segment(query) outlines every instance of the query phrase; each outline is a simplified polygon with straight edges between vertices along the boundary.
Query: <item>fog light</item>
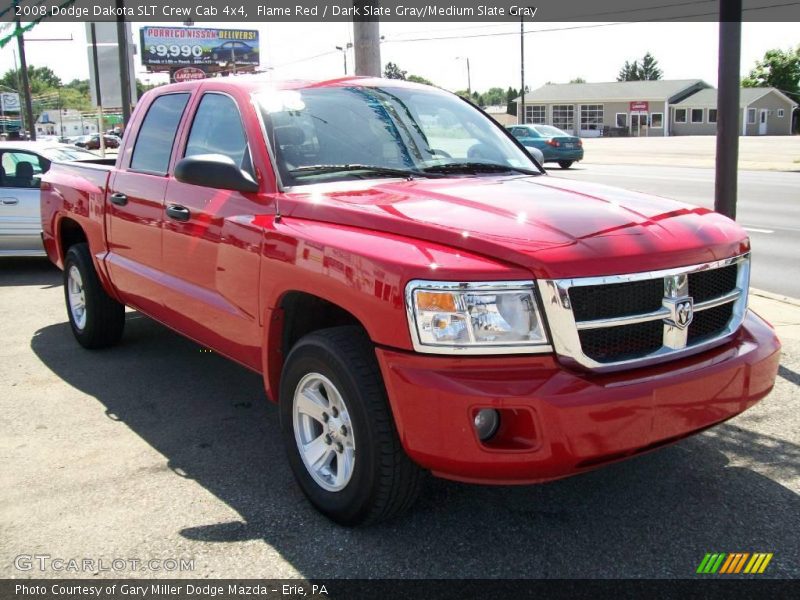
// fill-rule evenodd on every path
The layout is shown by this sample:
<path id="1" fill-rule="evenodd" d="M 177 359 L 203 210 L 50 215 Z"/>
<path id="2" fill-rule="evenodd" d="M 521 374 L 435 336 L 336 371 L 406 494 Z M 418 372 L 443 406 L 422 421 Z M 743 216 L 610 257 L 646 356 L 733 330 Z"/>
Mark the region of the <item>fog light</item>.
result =
<path id="1" fill-rule="evenodd" d="M 485 441 L 492 437 L 496 432 L 499 426 L 499 414 L 497 410 L 493 409 L 481 409 L 476 414 L 474 420 L 474 426 L 478 436 L 481 441 Z"/>

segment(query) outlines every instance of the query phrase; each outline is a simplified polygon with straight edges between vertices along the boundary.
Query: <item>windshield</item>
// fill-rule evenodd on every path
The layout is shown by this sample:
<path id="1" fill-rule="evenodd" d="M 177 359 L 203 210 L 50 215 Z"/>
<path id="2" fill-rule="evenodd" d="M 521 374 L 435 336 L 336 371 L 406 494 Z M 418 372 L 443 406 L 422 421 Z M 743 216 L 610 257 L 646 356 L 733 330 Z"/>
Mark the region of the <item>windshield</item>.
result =
<path id="1" fill-rule="evenodd" d="M 256 95 L 283 182 L 290 186 L 353 178 L 410 176 L 441 177 L 455 175 L 540 173 L 536 164 L 493 122 L 474 107 L 453 95 L 436 90 L 386 86 L 376 87 L 353 86 L 271 91 Z"/>
<path id="2" fill-rule="evenodd" d="M 81 160 L 98 159 L 97 155 L 81 148 L 64 145 L 44 149 L 41 153 L 49 160 L 54 161 L 64 161 Z"/>
<path id="3" fill-rule="evenodd" d="M 538 134 L 544 137 L 548 137 L 569 136 L 565 132 L 555 127 L 546 125 L 541 125 L 534 128 Z"/>

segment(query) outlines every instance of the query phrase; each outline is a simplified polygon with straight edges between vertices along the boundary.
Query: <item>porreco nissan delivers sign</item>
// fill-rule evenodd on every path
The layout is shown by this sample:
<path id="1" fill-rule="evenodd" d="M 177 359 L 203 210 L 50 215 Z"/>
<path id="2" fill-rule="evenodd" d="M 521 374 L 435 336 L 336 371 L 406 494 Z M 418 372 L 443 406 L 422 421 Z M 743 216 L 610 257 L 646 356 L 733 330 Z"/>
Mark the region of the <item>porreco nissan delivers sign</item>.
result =
<path id="1" fill-rule="evenodd" d="M 233 63 L 243 65 L 259 65 L 259 32 L 255 30 L 231 29 L 216 29 L 192 27 L 179 27 L 147 26 L 140 29 L 142 64 L 146 67 L 169 67 L 211 65 L 221 63 Z"/>

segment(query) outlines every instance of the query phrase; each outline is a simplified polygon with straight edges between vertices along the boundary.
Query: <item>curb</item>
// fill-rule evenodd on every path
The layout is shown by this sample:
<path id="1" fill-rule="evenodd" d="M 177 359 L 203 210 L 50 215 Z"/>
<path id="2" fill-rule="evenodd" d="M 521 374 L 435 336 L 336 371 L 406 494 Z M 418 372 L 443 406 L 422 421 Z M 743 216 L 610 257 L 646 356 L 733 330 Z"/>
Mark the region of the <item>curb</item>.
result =
<path id="1" fill-rule="evenodd" d="M 756 296 L 757 296 L 787 304 L 800 308 L 800 299 L 790 297 L 777 294 L 754 288 L 750 288 L 750 294 Z"/>

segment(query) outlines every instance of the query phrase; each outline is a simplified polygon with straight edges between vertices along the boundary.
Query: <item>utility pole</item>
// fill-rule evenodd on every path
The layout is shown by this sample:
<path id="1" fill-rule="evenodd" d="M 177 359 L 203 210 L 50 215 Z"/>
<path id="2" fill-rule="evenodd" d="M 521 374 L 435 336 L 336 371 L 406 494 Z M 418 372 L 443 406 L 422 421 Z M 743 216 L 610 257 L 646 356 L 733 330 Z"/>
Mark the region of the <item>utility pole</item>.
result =
<path id="1" fill-rule="evenodd" d="M 739 128 L 740 73 L 742 0 L 719 0 L 719 53 L 717 111 L 718 118 L 716 148 L 715 197 L 715 210 L 732 219 L 736 217 Z M 747 118 L 743 113 L 742 118 Z"/>
<path id="2" fill-rule="evenodd" d="M 381 70 L 379 20 L 366 21 L 359 17 L 355 17 L 353 25 L 354 34 L 355 74 L 363 76 L 381 77 Z M 353 0 L 354 7 L 362 9 L 367 6 L 378 6 L 379 0 Z"/>
<path id="3" fill-rule="evenodd" d="M 36 138 L 35 124 L 33 118 L 33 112 L 31 94 L 24 45 L 23 34 L 19 17 L 15 18 L 17 42 L 20 56 L 22 92 L 24 95 L 25 108 L 27 125 L 30 131 L 30 140 L 35 142 Z M 14 0 L 14 11 L 16 13 L 19 0 Z"/>
<path id="4" fill-rule="evenodd" d="M 464 59 L 466 62 L 467 77 L 468 85 L 467 90 L 470 98 L 472 94 L 471 85 L 470 62 L 469 57 L 456 57 L 457 60 Z"/>
<path id="5" fill-rule="evenodd" d="M 120 78 L 122 109 L 123 128 L 126 128 L 131 115 L 131 95 L 130 90 L 131 86 L 128 55 L 128 48 L 126 30 L 126 23 L 124 13 L 124 0 L 116 0 L 116 8 L 118 9 L 117 26 L 117 35 L 118 57 L 120 68 Z"/>
<path id="6" fill-rule="evenodd" d="M 521 88 L 520 105 L 517 110 L 519 114 L 518 119 L 519 123 L 524 124 L 525 122 L 524 108 L 525 104 L 525 79 L 524 56 L 524 18 L 520 17 L 520 42 L 521 64 Z"/>

